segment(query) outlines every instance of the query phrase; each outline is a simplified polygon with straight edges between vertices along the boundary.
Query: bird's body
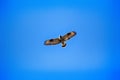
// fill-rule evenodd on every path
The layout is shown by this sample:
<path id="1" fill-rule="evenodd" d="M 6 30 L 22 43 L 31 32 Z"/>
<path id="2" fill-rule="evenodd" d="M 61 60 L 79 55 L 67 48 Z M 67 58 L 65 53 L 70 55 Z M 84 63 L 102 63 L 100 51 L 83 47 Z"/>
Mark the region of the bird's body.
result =
<path id="1" fill-rule="evenodd" d="M 73 31 L 71 32 L 70 32 L 63 36 L 59 35 L 61 36 L 58 38 L 47 40 L 43 43 L 46 45 L 55 45 L 61 43 L 62 43 L 62 47 L 65 47 L 66 45 L 65 41 L 70 39 L 72 37 L 76 35 L 76 33 L 77 32 Z"/>
<path id="2" fill-rule="evenodd" d="M 64 38 L 61 36 L 60 35 L 61 44 L 62 42 L 62 47 L 65 47 L 66 45 Z"/>

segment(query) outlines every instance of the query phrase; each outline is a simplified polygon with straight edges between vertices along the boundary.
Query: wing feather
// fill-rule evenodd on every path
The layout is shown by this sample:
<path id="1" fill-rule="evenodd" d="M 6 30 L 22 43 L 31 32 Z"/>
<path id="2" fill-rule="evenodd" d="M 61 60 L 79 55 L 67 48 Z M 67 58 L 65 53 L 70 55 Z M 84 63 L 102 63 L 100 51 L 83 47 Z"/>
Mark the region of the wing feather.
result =
<path id="1" fill-rule="evenodd" d="M 71 38 L 77 34 L 75 33 L 77 32 L 74 31 L 70 32 L 63 36 L 63 38 L 65 41 L 70 39 Z"/>
<path id="2" fill-rule="evenodd" d="M 61 42 L 59 38 L 57 38 L 53 39 L 47 40 L 43 43 L 46 45 L 55 45 L 60 43 Z"/>

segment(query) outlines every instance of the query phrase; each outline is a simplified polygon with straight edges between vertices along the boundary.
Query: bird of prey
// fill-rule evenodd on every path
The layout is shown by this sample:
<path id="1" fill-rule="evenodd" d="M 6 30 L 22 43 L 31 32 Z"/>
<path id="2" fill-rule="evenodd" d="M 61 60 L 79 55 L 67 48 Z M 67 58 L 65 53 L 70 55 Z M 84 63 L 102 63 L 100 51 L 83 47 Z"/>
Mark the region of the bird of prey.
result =
<path id="1" fill-rule="evenodd" d="M 74 31 L 70 32 L 66 34 L 63 36 L 59 35 L 61 36 L 58 38 L 46 40 L 44 43 L 44 45 L 55 45 L 61 43 L 62 43 L 62 47 L 65 47 L 66 45 L 65 41 L 70 39 L 71 38 L 77 34 L 75 33 L 77 32 Z"/>

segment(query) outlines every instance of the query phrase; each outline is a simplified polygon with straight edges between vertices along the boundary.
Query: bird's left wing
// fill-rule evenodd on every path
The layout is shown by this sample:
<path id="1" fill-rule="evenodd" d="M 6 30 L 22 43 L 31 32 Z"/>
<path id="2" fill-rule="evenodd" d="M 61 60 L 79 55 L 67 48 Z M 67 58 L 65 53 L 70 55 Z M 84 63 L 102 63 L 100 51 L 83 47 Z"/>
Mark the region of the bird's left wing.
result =
<path id="1" fill-rule="evenodd" d="M 60 43 L 61 42 L 59 38 L 57 38 L 53 39 L 47 40 L 43 43 L 46 45 L 55 45 Z"/>

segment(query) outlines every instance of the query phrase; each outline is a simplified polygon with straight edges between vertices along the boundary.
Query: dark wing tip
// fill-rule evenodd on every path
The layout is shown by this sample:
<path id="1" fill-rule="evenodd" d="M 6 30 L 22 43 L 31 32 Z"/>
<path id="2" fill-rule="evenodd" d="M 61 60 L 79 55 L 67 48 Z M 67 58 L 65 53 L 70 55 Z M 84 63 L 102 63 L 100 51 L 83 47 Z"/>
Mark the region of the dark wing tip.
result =
<path id="1" fill-rule="evenodd" d="M 67 33 L 68 36 L 72 34 L 75 35 L 76 35 L 76 32 L 74 31 L 70 31 L 72 32 Z"/>
<path id="2" fill-rule="evenodd" d="M 47 41 L 48 40 L 44 41 L 44 45 L 48 45 L 46 43 Z"/>
<path id="3" fill-rule="evenodd" d="M 51 44 L 49 43 L 54 41 L 54 39 L 52 39 L 44 41 L 44 45 L 49 45 Z"/>
<path id="4" fill-rule="evenodd" d="M 71 31 L 76 35 L 77 33 L 75 31 Z"/>

